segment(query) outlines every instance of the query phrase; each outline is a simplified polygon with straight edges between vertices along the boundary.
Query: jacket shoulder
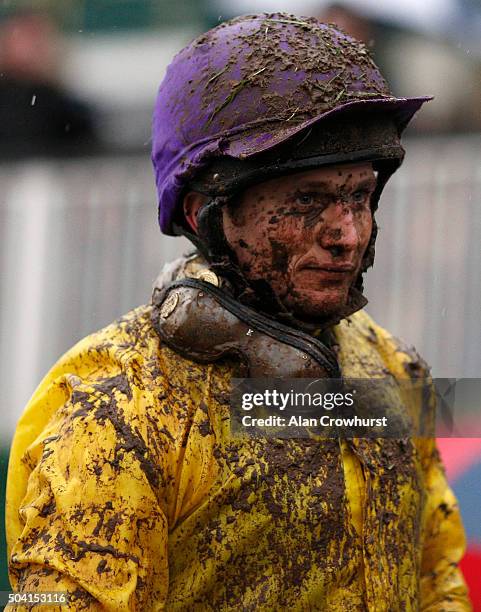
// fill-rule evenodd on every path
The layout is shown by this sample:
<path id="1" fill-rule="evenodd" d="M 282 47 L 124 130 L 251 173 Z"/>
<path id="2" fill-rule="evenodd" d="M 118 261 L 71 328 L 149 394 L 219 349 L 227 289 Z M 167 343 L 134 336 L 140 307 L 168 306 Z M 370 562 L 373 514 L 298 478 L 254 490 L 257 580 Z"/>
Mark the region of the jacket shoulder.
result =
<path id="1" fill-rule="evenodd" d="M 93 381 L 122 374 L 133 374 L 142 366 L 143 375 L 146 371 L 155 370 L 159 357 L 159 350 L 163 355 L 163 361 L 170 361 L 175 360 L 175 355 L 166 354 L 166 347 L 162 347 L 159 339 L 151 323 L 151 305 L 142 305 L 120 317 L 107 326 L 85 337 L 63 354 L 48 372 L 37 389 L 30 402 L 34 401 L 37 396 L 43 395 L 48 387 L 54 382 L 68 375 L 80 378 L 85 381 Z M 161 372 L 157 371 L 153 373 L 159 376 Z M 133 382 L 139 382 L 138 378 Z"/>
<path id="2" fill-rule="evenodd" d="M 388 370 L 397 378 L 424 378 L 430 376 L 430 368 L 414 347 L 409 345 L 375 322 L 365 310 L 360 310 L 344 320 L 337 326 L 341 336 L 347 340 L 369 349 L 374 350 L 378 353 Z"/>

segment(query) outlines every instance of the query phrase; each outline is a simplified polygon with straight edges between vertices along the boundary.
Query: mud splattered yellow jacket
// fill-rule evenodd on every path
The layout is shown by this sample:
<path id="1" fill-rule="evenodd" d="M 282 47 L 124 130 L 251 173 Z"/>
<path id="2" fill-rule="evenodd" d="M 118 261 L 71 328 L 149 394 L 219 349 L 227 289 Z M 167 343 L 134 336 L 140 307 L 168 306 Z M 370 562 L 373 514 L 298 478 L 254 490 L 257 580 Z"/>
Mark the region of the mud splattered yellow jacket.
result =
<path id="1" fill-rule="evenodd" d="M 70 610 L 149 611 L 259 610 L 397 611 L 452 612 L 470 609 L 463 580 L 457 566 L 466 544 L 455 498 L 448 487 L 434 442 L 428 439 L 412 441 L 387 440 L 343 442 L 335 440 L 231 440 L 226 402 L 234 364 L 227 362 L 203 366 L 183 358 L 161 344 L 150 322 L 150 306 L 138 308 L 112 325 L 80 342 L 57 363 L 36 391 L 18 425 L 11 453 L 8 484 L 7 529 L 12 589 L 30 591 L 68 591 L 71 597 Z M 361 310 L 335 327 L 342 370 L 347 377 L 385 376 L 388 372 L 399 378 L 423 366 Z"/>

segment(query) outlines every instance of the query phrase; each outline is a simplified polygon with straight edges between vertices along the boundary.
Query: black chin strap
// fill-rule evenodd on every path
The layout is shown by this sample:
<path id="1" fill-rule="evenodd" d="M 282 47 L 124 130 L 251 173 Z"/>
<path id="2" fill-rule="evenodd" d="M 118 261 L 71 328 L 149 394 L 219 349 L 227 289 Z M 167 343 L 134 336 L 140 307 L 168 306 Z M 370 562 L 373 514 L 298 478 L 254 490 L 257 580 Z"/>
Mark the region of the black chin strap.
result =
<path id="1" fill-rule="evenodd" d="M 230 246 L 224 233 L 222 208 L 227 204 L 230 198 L 225 197 L 215 197 L 203 206 L 200 210 L 197 219 L 197 227 L 198 239 L 205 245 L 203 254 L 210 265 L 211 269 L 227 280 L 233 288 L 237 298 L 245 293 L 250 285 L 240 269 L 238 260 L 236 255 Z"/>

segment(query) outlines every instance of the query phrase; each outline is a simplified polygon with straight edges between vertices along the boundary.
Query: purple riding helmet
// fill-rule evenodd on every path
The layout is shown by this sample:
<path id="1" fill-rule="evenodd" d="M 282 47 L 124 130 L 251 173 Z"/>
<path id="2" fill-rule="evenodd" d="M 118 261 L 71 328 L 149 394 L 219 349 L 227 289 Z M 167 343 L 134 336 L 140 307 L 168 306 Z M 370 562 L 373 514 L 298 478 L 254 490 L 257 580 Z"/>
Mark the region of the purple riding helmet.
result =
<path id="1" fill-rule="evenodd" d="M 401 134 L 416 112 L 431 97 L 403 98 L 394 97 L 366 47 L 331 24 L 324 24 L 315 19 L 277 13 L 242 16 L 217 26 L 192 42 L 174 57 L 159 88 L 153 119 L 153 160 L 159 203 L 159 221 L 162 232 L 169 235 L 187 235 L 220 273 L 230 271 L 234 284 L 247 285 L 239 270 L 234 273 L 235 259 L 224 238 L 220 208 L 240 189 L 278 175 L 336 163 L 371 161 L 378 172 L 378 184 L 371 203 L 373 214 L 385 183 L 402 162 L 404 154 L 400 141 Z M 201 208 L 198 218 L 198 236 L 191 236 L 184 218 L 182 198 L 189 189 L 210 195 L 211 200 Z M 377 230 L 375 225 L 356 288 L 362 289 L 362 273 L 372 264 Z"/>

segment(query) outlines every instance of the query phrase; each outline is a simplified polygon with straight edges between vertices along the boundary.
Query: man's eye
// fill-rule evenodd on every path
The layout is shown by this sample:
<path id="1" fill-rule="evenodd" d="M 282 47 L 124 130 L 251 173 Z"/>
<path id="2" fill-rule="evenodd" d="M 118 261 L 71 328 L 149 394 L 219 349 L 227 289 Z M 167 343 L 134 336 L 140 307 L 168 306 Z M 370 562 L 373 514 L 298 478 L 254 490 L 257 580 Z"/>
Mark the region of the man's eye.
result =
<path id="1" fill-rule="evenodd" d="M 368 200 L 370 196 L 370 192 L 366 190 L 357 190 L 352 194 L 352 198 L 355 203 L 358 204 L 362 204 Z"/>
<path id="2" fill-rule="evenodd" d="M 309 193 L 298 193 L 296 196 L 296 202 L 304 206 L 312 205 L 315 201 L 315 194 Z"/>

